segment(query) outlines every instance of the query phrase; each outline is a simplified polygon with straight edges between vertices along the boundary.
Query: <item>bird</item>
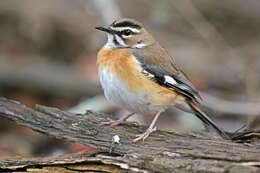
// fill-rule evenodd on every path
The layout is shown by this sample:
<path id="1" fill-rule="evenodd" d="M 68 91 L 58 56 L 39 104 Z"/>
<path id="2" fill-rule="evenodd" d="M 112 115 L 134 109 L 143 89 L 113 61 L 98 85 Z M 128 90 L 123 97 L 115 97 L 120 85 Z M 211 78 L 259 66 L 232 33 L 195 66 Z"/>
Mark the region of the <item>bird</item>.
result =
<path id="1" fill-rule="evenodd" d="M 144 133 L 137 135 L 133 142 L 144 140 L 153 132 L 157 130 L 155 125 L 160 115 L 168 108 L 173 106 L 186 112 L 192 113 L 198 117 L 205 125 L 213 127 L 220 136 L 225 139 L 229 138 L 226 132 L 217 126 L 201 109 L 201 97 L 198 91 L 188 77 L 176 63 L 175 61 L 159 43 L 154 38 L 146 29 L 142 23 L 130 18 L 124 18 L 113 21 L 111 25 L 101 25 L 94 27 L 98 30 L 105 32 L 107 35 L 107 41 L 103 47 L 98 51 L 97 60 L 99 79 L 104 92 L 105 97 L 111 102 L 127 110 L 131 113 L 118 120 L 112 120 L 101 123 L 114 126 L 125 123 L 136 124 L 136 122 L 129 122 L 126 120 L 135 114 L 140 114 L 150 116 L 155 115 L 150 125 Z"/>

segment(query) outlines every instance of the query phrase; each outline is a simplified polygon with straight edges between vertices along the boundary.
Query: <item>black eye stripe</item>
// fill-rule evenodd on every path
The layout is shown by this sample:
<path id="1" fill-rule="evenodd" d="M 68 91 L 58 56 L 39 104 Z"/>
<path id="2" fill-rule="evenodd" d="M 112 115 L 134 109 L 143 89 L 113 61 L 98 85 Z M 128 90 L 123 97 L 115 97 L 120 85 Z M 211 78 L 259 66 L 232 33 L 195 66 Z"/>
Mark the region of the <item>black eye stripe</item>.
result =
<path id="1" fill-rule="evenodd" d="M 113 43 L 118 46 L 120 45 L 118 41 L 117 40 L 115 35 L 113 35 Z M 121 35 L 120 38 L 122 38 Z"/>
<path id="2" fill-rule="evenodd" d="M 124 31 L 126 30 L 121 30 L 123 31 L 115 31 L 115 35 L 116 34 L 121 37 L 123 34 L 124 36 Z M 138 33 L 131 31 L 132 32 L 128 35 L 136 35 L 141 33 Z"/>
<path id="3" fill-rule="evenodd" d="M 141 26 L 137 24 L 133 23 L 129 21 L 125 21 L 118 23 L 114 23 L 112 24 L 114 28 L 115 27 L 130 27 L 138 29 L 141 29 Z"/>

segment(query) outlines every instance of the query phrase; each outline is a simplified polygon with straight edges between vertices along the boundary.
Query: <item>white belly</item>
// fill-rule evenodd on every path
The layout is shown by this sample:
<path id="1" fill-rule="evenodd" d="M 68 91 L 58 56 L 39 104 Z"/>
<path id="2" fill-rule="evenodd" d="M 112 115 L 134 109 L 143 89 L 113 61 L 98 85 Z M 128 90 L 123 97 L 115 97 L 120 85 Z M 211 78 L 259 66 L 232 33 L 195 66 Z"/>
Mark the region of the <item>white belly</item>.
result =
<path id="1" fill-rule="evenodd" d="M 108 72 L 106 68 L 100 68 L 99 71 L 99 76 L 102 87 L 106 98 L 113 103 L 120 106 L 121 107 L 128 110 L 129 112 L 133 112 L 143 114 L 145 115 L 150 114 L 154 114 L 157 112 L 165 109 L 165 106 L 154 105 L 150 102 L 149 95 L 145 93 L 134 93 L 128 89 L 128 88 L 123 81 L 122 81 L 114 75 Z"/>

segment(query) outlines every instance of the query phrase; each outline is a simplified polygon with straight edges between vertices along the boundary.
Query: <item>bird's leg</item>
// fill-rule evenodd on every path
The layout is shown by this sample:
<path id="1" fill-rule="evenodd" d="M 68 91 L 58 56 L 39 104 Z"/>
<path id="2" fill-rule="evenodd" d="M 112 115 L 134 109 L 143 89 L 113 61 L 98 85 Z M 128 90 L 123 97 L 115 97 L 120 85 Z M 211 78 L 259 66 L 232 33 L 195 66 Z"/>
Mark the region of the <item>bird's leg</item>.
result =
<path id="1" fill-rule="evenodd" d="M 161 113 L 161 111 L 160 111 L 155 114 L 157 115 L 155 115 L 153 120 L 149 127 L 145 132 L 145 133 L 137 135 L 136 134 L 137 138 L 134 139 L 133 142 L 138 142 L 136 141 L 142 140 L 144 141 L 151 133 L 157 130 L 156 126 L 155 128 L 154 126 Z"/>
<path id="2" fill-rule="evenodd" d="M 101 123 L 101 125 L 107 125 L 116 126 L 120 124 L 132 124 L 139 125 L 139 123 L 135 121 L 128 121 L 126 120 L 135 114 L 136 113 L 132 113 L 130 114 L 129 114 L 123 117 L 118 120 L 111 120 L 104 122 Z"/>

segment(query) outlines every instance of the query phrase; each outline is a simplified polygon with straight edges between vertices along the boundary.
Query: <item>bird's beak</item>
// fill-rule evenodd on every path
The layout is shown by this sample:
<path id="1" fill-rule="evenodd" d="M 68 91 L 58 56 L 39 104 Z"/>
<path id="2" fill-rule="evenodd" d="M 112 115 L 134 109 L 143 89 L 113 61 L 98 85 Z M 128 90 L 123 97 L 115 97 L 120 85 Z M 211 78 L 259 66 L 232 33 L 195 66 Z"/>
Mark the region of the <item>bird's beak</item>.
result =
<path id="1" fill-rule="evenodd" d="M 103 31 L 109 33 L 113 33 L 113 30 L 109 28 L 111 27 L 105 25 L 100 25 L 102 26 L 96 26 L 95 28 L 98 30 Z"/>

